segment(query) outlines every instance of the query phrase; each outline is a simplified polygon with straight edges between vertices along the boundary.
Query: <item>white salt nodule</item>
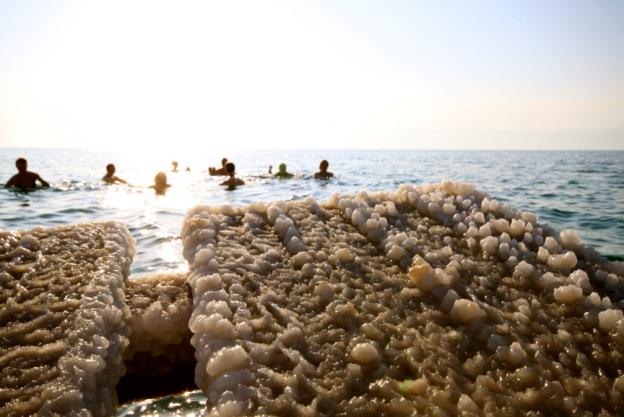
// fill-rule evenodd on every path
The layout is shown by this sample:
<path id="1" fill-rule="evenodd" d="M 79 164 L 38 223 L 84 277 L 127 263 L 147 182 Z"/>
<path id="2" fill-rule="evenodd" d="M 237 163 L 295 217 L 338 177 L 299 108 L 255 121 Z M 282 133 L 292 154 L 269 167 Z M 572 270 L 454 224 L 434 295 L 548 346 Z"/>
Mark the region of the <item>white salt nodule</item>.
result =
<path id="1" fill-rule="evenodd" d="M 577 232 L 573 230 L 568 229 L 560 232 L 560 240 L 563 247 L 570 249 L 574 249 L 578 248 L 582 246 L 582 242 Z"/>
<path id="2" fill-rule="evenodd" d="M 488 236 L 481 240 L 479 243 L 485 255 L 490 256 L 491 256 L 497 253 L 498 249 L 498 240 L 496 237 L 492 236 Z"/>
<path id="3" fill-rule="evenodd" d="M 218 376 L 228 371 L 242 369 L 248 366 L 250 359 L 246 351 L 240 346 L 236 346 L 232 347 L 227 347 L 221 349 L 212 355 L 206 366 L 206 372 L 211 376 Z"/>
<path id="4" fill-rule="evenodd" d="M 622 320 L 624 318 L 624 314 L 622 310 L 608 309 L 599 313 L 599 326 L 601 330 L 607 333 L 614 329 L 618 321 Z"/>
<path id="5" fill-rule="evenodd" d="M 348 262 L 353 261 L 354 257 L 350 249 L 348 248 L 342 248 L 338 250 L 337 250 L 335 254 L 338 259 L 342 262 Z"/>
<path id="6" fill-rule="evenodd" d="M 577 258 L 574 252 L 569 251 L 564 254 L 550 255 L 548 259 L 547 264 L 550 268 L 557 270 L 567 270 L 571 269 L 575 267 L 577 263 Z"/>
<path id="7" fill-rule="evenodd" d="M 532 275 L 534 271 L 534 267 L 530 264 L 524 261 L 522 261 L 515 267 L 514 272 L 514 276 L 520 276 L 518 277 L 528 278 Z"/>
<path id="8" fill-rule="evenodd" d="M 583 295 L 581 288 L 580 288 L 575 285 L 566 285 L 554 289 L 553 295 L 556 301 L 567 304 L 574 304 L 578 302 L 582 299 Z"/>
<path id="9" fill-rule="evenodd" d="M 453 319 L 465 324 L 472 322 L 472 321 L 481 320 L 485 318 L 486 314 L 477 303 L 466 299 L 459 299 L 454 302 L 450 315 Z"/>
<path id="10" fill-rule="evenodd" d="M 398 262 L 402 260 L 406 255 L 407 257 L 407 252 L 404 248 L 399 245 L 393 245 L 389 252 L 388 253 L 388 257 L 392 260 L 396 262 Z"/>
<path id="11" fill-rule="evenodd" d="M 413 257 L 413 262 L 408 272 L 409 278 L 415 283 L 416 287 L 427 292 L 437 285 L 434 275 L 434 271 L 430 264 L 421 257 L 422 256 L 417 255 Z"/>
<path id="12" fill-rule="evenodd" d="M 377 360 L 380 356 L 378 351 L 374 344 L 370 343 L 359 343 L 355 345 L 351 352 L 352 357 L 357 363 L 363 364 L 371 362 Z"/>

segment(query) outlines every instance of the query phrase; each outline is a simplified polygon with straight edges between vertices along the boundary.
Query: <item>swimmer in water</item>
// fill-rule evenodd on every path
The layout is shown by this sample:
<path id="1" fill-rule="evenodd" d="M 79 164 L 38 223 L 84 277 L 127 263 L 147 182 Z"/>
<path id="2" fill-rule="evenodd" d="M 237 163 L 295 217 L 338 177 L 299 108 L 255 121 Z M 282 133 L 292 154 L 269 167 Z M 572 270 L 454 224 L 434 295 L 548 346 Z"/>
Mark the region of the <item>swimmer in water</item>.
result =
<path id="1" fill-rule="evenodd" d="M 274 178 L 275 177 L 282 179 L 292 178 L 293 174 L 292 173 L 288 173 L 286 169 L 287 168 L 286 164 L 282 163 L 279 165 L 279 169 L 278 172 L 274 174 Z"/>
<path id="2" fill-rule="evenodd" d="M 23 158 L 18 158 L 15 163 L 18 173 L 9 179 L 9 180 L 5 185 L 6 188 L 13 187 L 19 188 L 24 190 L 31 189 L 35 189 L 37 181 L 41 182 L 42 187 L 46 188 L 49 187 L 49 183 L 42 179 L 37 173 L 31 172 L 27 170 L 27 160 Z"/>
<path id="3" fill-rule="evenodd" d="M 155 177 L 154 180 L 155 184 L 149 187 L 153 188 L 158 195 L 164 195 L 166 191 L 171 185 L 167 183 L 167 177 L 165 173 L 163 172 L 158 172 Z"/>
<path id="4" fill-rule="evenodd" d="M 314 173 L 314 178 L 317 179 L 329 179 L 333 177 L 335 175 L 331 172 L 327 171 L 329 164 L 327 160 L 322 160 L 320 163 L 319 168 L 319 172 Z"/>
<path id="5" fill-rule="evenodd" d="M 172 161 L 172 172 L 178 172 L 178 162 L 176 161 Z"/>
<path id="6" fill-rule="evenodd" d="M 110 163 L 106 166 L 106 175 L 102 177 L 102 181 L 106 182 L 108 184 L 113 184 L 117 183 L 128 184 L 126 181 L 114 175 L 116 170 L 116 168 L 114 164 Z"/>
<path id="7" fill-rule="evenodd" d="M 235 177 L 235 167 L 234 163 L 230 162 L 228 162 L 225 166 L 225 168 L 229 176 L 229 178 L 225 181 L 220 184 L 221 185 L 227 186 L 232 189 L 239 185 L 244 185 L 245 183 L 244 181 L 240 179 Z"/>
<path id="8" fill-rule="evenodd" d="M 228 162 L 227 158 L 222 158 L 221 164 L 222 162 L 222 164 L 221 168 L 217 169 L 214 167 L 210 167 L 209 170 L 209 174 L 214 176 L 217 175 L 228 175 L 227 168 L 226 170 L 226 165 Z"/>

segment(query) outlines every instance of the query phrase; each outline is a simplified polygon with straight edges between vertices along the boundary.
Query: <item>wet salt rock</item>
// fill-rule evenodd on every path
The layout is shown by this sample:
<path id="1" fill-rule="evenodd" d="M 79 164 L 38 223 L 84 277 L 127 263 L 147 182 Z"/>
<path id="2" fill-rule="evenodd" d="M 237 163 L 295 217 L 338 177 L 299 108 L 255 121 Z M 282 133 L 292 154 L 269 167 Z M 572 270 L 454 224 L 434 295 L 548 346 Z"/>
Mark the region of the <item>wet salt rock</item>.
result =
<path id="1" fill-rule="evenodd" d="M 267 206 L 265 203 L 261 202 L 255 202 L 250 205 L 248 210 L 253 213 L 261 214 L 265 214 L 267 211 Z"/>
<path id="2" fill-rule="evenodd" d="M 527 355 L 519 342 L 513 342 L 510 346 L 508 352 L 506 356 L 507 361 L 513 365 L 518 366 L 526 363 Z"/>
<path id="3" fill-rule="evenodd" d="M 574 252 L 569 251 L 564 254 L 550 255 L 548 259 L 547 264 L 550 268 L 557 270 L 567 270 L 571 269 L 575 267 L 577 263 L 577 258 Z"/>
<path id="4" fill-rule="evenodd" d="M 442 299 L 440 307 L 442 311 L 449 313 L 453 307 L 456 300 L 460 299 L 459 295 L 453 289 L 449 289 L 445 294 L 443 298 Z"/>
<path id="5" fill-rule="evenodd" d="M 351 351 L 351 355 L 357 363 L 364 364 L 372 362 L 378 360 L 380 356 L 378 351 L 374 344 L 370 343 L 357 343 Z"/>
<path id="6" fill-rule="evenodd" d="M 362 333 L 363 333 L 369 338 L 373 340 L 380 341 L 384 339 L 384 333 L 372 323 L 364 323 L 361 327 Z"/>
<path id="7" fill-rule="evenodd" d="M 522 261 L 515 267 L 514 272 L 514 276 L 525 278 L 527 278 L 531 277 L 534 271 L 534 267 L 530 264 L 524 261 Z"/>
<path id="8" fill-rule="evenodd" d="M 307 252 L 301 251 L 292 257 L 292 259 L 293 263 L 296 268 L 300 268 L 304 265 L 309 263 L 312 262 L 312 258 Z"/>
<path id="9" fill-rule="evenodd" d="M 354 257 L 350 249 L 348 248 L 342 248 L 338 250 L 337 250 L 335 254 L 339 261 L 343 262 L 344 263 L 353 261 Z"/>
<path id="10" fill-rule="evenodd" d="M 492 235 L 491 227 L 489 223 L 482 225 L 479 229 L 479 236 L 482 238 L 484 238 Z"/>
<path id="11" fill-rule="evenodd" d="M 602 301 L 600 298 L 599 294 L 595 292 L 593 292 L 588 296 L 586 298 L 586 303 L 594 307 L 602 307 Z"/>
<path id="12" fill-rule="evenodd" d="M 564 248 L 573 249 L 577 249 L 582 246 L 582 242 L 577 232 L 573 230 L 568 229 L 560 232 L 560 239 L 561 243 Z"/>
<path id="13" fill-rule="evenodd" d="M 324 303 L 327 303 L 333 300 L 335 294 L 334 289 L 332 285 L 325 281 L 319 281 L 316 285 L 313 291 L 315 295 L 319 297 L 320 301 Z"/>
<path id="14" fill-rule="evenodd" d="M 236 215 L 236 211 L 234 207 L 228 204 L 226 204 L 220 207 L 220 213 L 226 216 L 232 216 Z"/>
<path id="15" fill-rule="evenodd" d="M 483 213 L 482 212 L 478 212 L 472 216 L 475 222 L 482 224 L 486 223 L 485 222 L 485 218 Z"/>
<path id="16" fill-rule="evenodd" d="M 492 351 L 496 351 L 498 347 L 505 346 L 507 346 L 507 339 L 503 336 L 496 333 L 492 333 L 489 337 L 487 342 L 487 346 L 488 350 Z"/>
<path id="17" fill-rule="evenodd" d="M 509 233 L 510 231 L 510 226 L 509 222 L 505 219 L 496 219 L 498 220 L 493 220 L 492 222 L 496 231 L 500 234 L 505 233 Z"/>
<path id="18" fill-rule="evenodd" d="M 466 394 L 462 394 L 459 399 L 457 405 L 458 411 L 463 412 L 471 413 L 480 414 L 480 409 L 476 403 Z"/>
<path id="19" fill-rule="evenodd" d="M 502 242 L 504 243 L 501 243 L 498 249 L 498 255 L 501 259 L 505 260 L 506 259 L 510 256 L 510 248 L 508 243 Z"/>
<path id="20" fill-rule="evenodd" d="M 521 219 L 512 219 L 511 221 L 510 228 L 510 232 L 509 230 L 510 235 L 514 237 L 518 237 L 523 235 L 525 231 L 525 221 Z"/>
<path id="21" fill-rule="evenodd" d="M 270 263 L 274 263 L 279 262 L 282 260 L 282 256 L 279 252 L 274 249 L 269 249 L 263 256 L 264 260 Z"/>
<path id="22" fill-rule="evenodd" d="M 445 203 L 443 206 L 442 210 L 446 215 L 450 216 L 454 214 L 456 210 L 455 206 L 453 204 L 449 203 Z"/>
<path id="23" fill-rule="evenodd" d="M 394 202 L 390 201 L 389 201 L 385 203 L 386 208 L 386 212 L 388 216 L 395 217 L 399 215 L 399 214 L 398 210 L 397 210 Z"/>
<path id="24" fill-rule="evenodd" d="M 404 248 L 399 245 L 393 245 L 389 252 L 387 254 L 390 259 L 396 262 L 400 262 L 406 255 L 407 257 L 407 252 Z"/>
<path id="25" fill-rule="evenodd" d="M 475 321 L 484 319 L 486 316 L 486 314 L 477 303 L 466 299 L 459 299 L 454 302 L 452 309 L 450 313 L 451 318 L 462 323 L 466 324 Z"/>
<path id="26" fill-rule="evenodd" d="M 556 253 L 560 251 L 560 247 L 556 240 L 551 236 L 547 236 L 545 240 L 543 245 L 551 254 Z"/>
<path id="27" fill-rule="evenodd" d="M 498 250 L 498 240 L 496 237 L 492 236 L 488 236 L 483 239 L 479 243 L 482 249 L 483 253 L 487 256 L 491 256 L 496 254 Z"/>
<path id="28" fill-rule="evenodd" d="M 19 246 L 27 249 L 31 251 L 35 251 L 39 249 L 39 243 L 38 239 L 30 234 L 24 234 L 20 239 L 18 243 Z"/>
<path id="29" fill-rule="evenodd" d="M 306 249 L 306 248 L 305 244 L 296 236 L 292 236 L 294 237 L 291 237 L 286 246 L 288 251 L 292 254 L 295 254 Z"/>
<path id="30" fill-rule="evenodd" d="M 537 260 L 545 264 L 547 262 L 550 255 L 549 251 L 545 248 L 543 247 L 539 247 L 537 254 Z"/>
<path id="31" fill-rule="evenodd" d="M 426 261 L 419 255 L 415 255 L 411 266 L 408 272 L 408 276 L 415 284 L 417 288 L 424 291 L 428 291 L 437 286 L 437 282 L 434 276 L 434 271 L 430 264 Z"/>
<path id="32" fill-rule="evenodd" d="M 250 360 L 248 353 L 240 346 L 236 346 L 232 347 L 226 347 L 221 349 L 212 355 L 206 366 L 206 372 L 211 376 L 217 376 L 229 371 L 239 370 L 248 367 Z"/>
<path id="33" fill-rule="evenodd" d="M 556 288 L 553 293 L 555 300 L 561 303 L 569 304 L 573 304 L 577 303 L 582 299 L 583 295 L 581 288 L 574 285 L 567 285 Z"/>
<path id="34" fill-rule="evenodd" d="M 569 275 L 569 280 L 577 286 L 588 292 L 592 291 L 592 287 L 588 276 L 586 272 L 582 270 L 577 270 Z"/>
<path id="35" fill-rule="evenodd" d="M 278 206 L 276 205 L 272 205 L 268 207 L 267 212 L 267 220 L 268 218 L 270 224 L 274 224 L 278 217 L 284 213 L 282 209 Z"/>
<path id="36" fill-rule="evenodd" d="M 622 320 L 624 318 L 624 314 L 622 310 L 608 309 L 603 311 L 598 314 L 599 318 L 599 326 L 601 330 L 607 333 L 614 329 L 618 321 Z"/>
<path id="37" fill-rule="evenodd" d="M 474 226 L 470 226 L 464 234 L 465 237 L 469 238 L 473 238 L 479 236 L 479 230 Z"/>

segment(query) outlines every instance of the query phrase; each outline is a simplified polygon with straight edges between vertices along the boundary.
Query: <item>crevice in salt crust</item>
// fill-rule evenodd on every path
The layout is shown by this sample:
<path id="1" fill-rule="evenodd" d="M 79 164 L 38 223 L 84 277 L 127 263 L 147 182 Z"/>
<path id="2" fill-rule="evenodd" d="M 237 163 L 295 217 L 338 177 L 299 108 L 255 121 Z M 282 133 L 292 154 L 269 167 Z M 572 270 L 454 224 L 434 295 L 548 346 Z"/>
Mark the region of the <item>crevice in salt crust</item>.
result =
<path id="1" fill-rule="evenodd" d="M 195 380 L 208 397 L 207 415 L 356 415 L 360 416 L 401 415 L 616 415 L 624 415 L 624 338 L 622 266 L 607 262 L 569 230 L 560 234 L 539 222 L 533 213 L 519 212 L 467 184 L 446 182 L 421 186 L 402 186 L 395 192 L 359 193 L 354 196 L 335 195 L 322 205 L 311 199 L 238 207 L 196 207 L 190 210 L 183 226 L 184 254 L 190 265 L 188 280 L 193 293 L 193 310 L 189 324 L 197 362 Z"/>
<path id="2" fill-rule="evenodd" d="M 117 386 L 118 397 L 121 403 L 128 401 L 159 396 L 194 388 L 194 364 L 193 350 L 190 344 L 191 333 L 188 327 L 192 306 L 191 292 L 184 273 L 168 273 L 128 279 L 126 287 L 126 302 L 130 309 L 130 316 L 128 322 L 131 331 L 128 345 L 123 355 L 126 371 Z"/>
<path id="3" fill-rule="evenodd" d="M 115 386 L 123 370 L 121 355 L 128 343 L 129 328 L 126 322 L 129 312 L 124 300 L 124 285 L 135 250 L 133 240 L 124 226 L 114 222 L 48 228 L 37 228 L 27 232 L 0 232 L 0 369 L 0 415 L 27 415 L 108 416 L 112 414 L 116 405 Z"/>

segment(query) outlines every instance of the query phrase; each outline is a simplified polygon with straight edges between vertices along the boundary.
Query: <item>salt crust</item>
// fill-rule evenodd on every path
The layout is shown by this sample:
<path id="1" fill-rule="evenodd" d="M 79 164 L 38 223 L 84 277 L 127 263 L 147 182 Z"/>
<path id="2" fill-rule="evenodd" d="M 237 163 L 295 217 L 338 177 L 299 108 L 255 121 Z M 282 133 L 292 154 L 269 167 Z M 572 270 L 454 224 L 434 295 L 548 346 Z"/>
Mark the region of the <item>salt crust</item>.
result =
<path id="1" fill-rule="evenodd" d="M 0 415 L 16 416 L 23 415 L 108 416 L 114 412 L 116 401 L 115 386 L 123 370 L 122 352 L 128 344 L 129 329 L 126 322 L 129 312 L 124 300 L 123 288 L 134 253 L 134 241 L 124 226 L 114 222 L 32 229 L 28 232 L 0 232 L 0 369 Z"/>
<path id="2" fill-rule="evenodd" d="M 224 416 L 267 414 L 284 416 L 341 415 L 477 415 L 520 416 L 601 414 L 624 415 L 624 337 L 622 267 L 608 262 L 582 243 L 574 232 L 559 233 L 539 223 L 533 213 L 519 212 L 467 184 L 447 182 L 421 186 L 401 186 L 397 191 L 334 196 L 322 205 L 312 200 L 255 204 L 248 207 L 195 207 L 189 211 L 182 230 L 185 256 L 191 266 L 188 280 L 193 292 L 193 310 L 190 321 L 197 362 L 196 381 L 208 397 L 207 415 Z"/>
<path id="3" fill-rule="evenodd" d="M 193 363 L 192 351 L 187 348 L 191 335 L 188 324 L 192 308 L 192 301 L 189 287 L 184 273 L 171 273 L 169 274 L 158 274 L 136 278 L 127 281 L 126 290 L 126 302 L 130 309 L 131 314 L 128 321 L 131 331 L 129 339 L 130 343 L 123 355 L 128 374 L 134 372 L 151 375 L 163 374 L 181 363 Z"/>

